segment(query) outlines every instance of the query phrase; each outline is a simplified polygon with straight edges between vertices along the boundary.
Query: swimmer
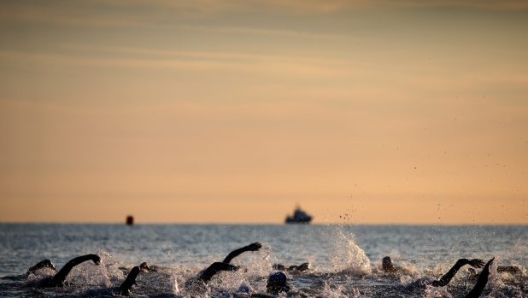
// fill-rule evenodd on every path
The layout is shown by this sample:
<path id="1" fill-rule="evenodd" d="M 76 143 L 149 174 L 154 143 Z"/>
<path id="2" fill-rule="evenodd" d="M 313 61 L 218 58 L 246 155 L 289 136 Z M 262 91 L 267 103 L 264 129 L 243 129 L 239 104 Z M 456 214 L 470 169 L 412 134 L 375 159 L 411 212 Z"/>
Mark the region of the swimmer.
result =
<path id="1" fill-rule="evenodd" d="M 79 256 L 69 261 L 52 277 L 45 278 L 38 282 L 38 286 L 45 287 L 60 287 L 64 286 L 64 282 L 67 276 L 74 267 L 86 261 L 92 260 L 94 264 L 99 265 L 101 260 L 99 256 L 94 254 L 89 254 L 87 255 Z M 28 269 L 28 274 L 33 273 L 37 270 L 43 268 L 50 268 L 56 270 L 52 263 L 48 260 L 44 260 L 34 265 Z"/>
<path id="2" fill-rule="evenodd" d="M 249 251 L 258 251 L 262 247 L 261 243 L 257 242 L 256 242 L 235 250 L 228 254 L 224 260 L 223 259 L 223 263 L 225 263 L 229 264 L 234 258 L 243 253 Z"/>
<path id="3" fill-rule="evenodd" d="M 253 293 L 253 289 L 248 286 L 244 285 L 239 288 L 238 293 L 235 294 L 234 297 L 239 298 L 243 297 L 260 298 L 271 298 L 276 297 L 281 293 L 285 293 L 289 298 L 292 293 L 290 291 L 290 287 L 287 283 L 287 279 L 286 275 L 282 272 L 276 272 L 269 275 L 266 287 L 266 293 Z M 295 293 L 294 296 L 297 297 L 309 297 L 301 293 Z"/>
<path id="4" fill-rule="evenodd" d="M 382 259 L 382 270 L 388 273 L 399 273 L 409 275 L 412 273 L 410 271 L 404 268 L 396 266 L 394 266 L 390 257 L 388 256 L 387 256 Z"/>
<path id="5" fill-rule="evenodd" d="M 444 275 L 439 279 L 441 280 L 436 280 L 432 282 L 432 286 L 437 287 L 442 287 L 447 285 L 461 268 L 466 265 L 469 265 L 475 268 L 480 268 L 484 266 L 484 261 L 477 259 L 467 260 L 469 259 L 459 259 L 451 269 Z"/>
<path id="6" fill-rule="evenodd" d="M 310 263 L 306 262 L 299 265 L 292 265 L 288 267 L 283 266 L 285 265 L 279 264 L 274 264 L 272 267 L 273 269 L 282 271 L 286 271 L 290 273 L 298 272 L 302 272 L 306 271 L 310 269 Z"/>
<path id="7" fill-rule="evenodd" d="M 207 289 L 206 285 L 216 274 L 222 271 L 237 271 L 240 267 L 229 264 L 233 259 L 243 253 L 249 251 L 257 251 L 263 246 L 258 242 L 251 244 L 235 250 L 228 254 L 225 259 L 221 262 L 215 262 L 208 267 L 200 273 L 197 277 L 189 279 L 185 284 L 185 288 L 192 293 L 198 293 L 205 292 Z"/>
<path id="8" fill-rule="evenodd" d="M 488 281 L 488 279 L 490 271 L 490 267 L 492 264 L 494 260 L 494 258 L 493 258 L 487 262 L 482 271 L 475 286 L 474 287 L 465 297 L 466 298 L 479 298 L 484 289 Z"/>
<path id="9" fill-rule="evenodd" d="M 287 280 L 287 276 L 282 272 L 276 272 L 269 275 L 266 287 L 266 293 L 257 293 L 251 294 L 251 298 L 266 298 L 277 297 L 277 295 L 285 295 L 288 297 L 299 297 L 304 298 L 313 297 L 313 295 L 309 293 L 305 293 L 301 291 L 292 290 L 288 284 Z"/>
<path id="10" fill-rule="evenodd" d="M 212 264 L 207 268 L 203 271 L 201 273 L 197 278 L 206 284 L 210 281 L 212 277 L 221 271 L 236 271 L 240 268 L 237 266 L 233 266 L 233 265 L 221 262 L 215 262 Z"/>
<path id="11" fill-rule="evenodd" d="M 216 274 L 221 271 L 235 271 L 240 268 L 237 266 L 230 265 L 230 262 L 236 257 L 245 252 L 250 251 L 257 251 L 263 246 L 257 242 L 244 247 L 235 250 L 228 254 L 225 259 L 221 262 L 216 262 L 212 264 L 205 270 L 199 275 L 198 280 L 199 279 L 206 283 Z"/>
<path id="12" fill-rule="evenodd" d="M 37 271 L 43 268 L 48 268 L 54 271 L 56 271 L 56 269 L 55 267 L 49 259 L 47 259 L 40 261 L 40 262 L 29 268 L 28 269 L 26 273 L 26 276 L 30 276 L 28 275 L 33 274 Z"/>
<path id="13" fill-rule="evenodd" d="M 290 291 L 290 287 L 287 283 L 287 279 L 286 275 L 282 272 L 278 272 L 271 274 L 268 279 L 268 281 L 266 285 L 267 291 L 267 293 L 274 295 L 278 295 L 279 293 L 284 292 L 286 293 Z"/>
<path id="14" fill-rule="evenodd" d="M 461 268 L 466 265 L 469 265 L 475 268 L 480 268 L 484 266 L 484 261 L 477 259 L 467 260 L 469 259 L 459 259 L 449 271 L 445 274 L 438 280 L 432 281 L 431 285 L 435 287 L 442 287 L 447 285 Z M 382 267 L 383 271 L 391 273 L 402 273 L 409 274 L 410 272 L 405 269 L 400 267 L 394 266 L 390 257 L 387 256 L 382 259 Z"/>
<path id="15" fill-rule="evenodd" d="M 128 296 L 130 295 L 130 290 L 134 284 L 135 286 L 136 284 L 136 279 L 140 272 L 147 272 L 151 270 L 147 263 L 143 262 L 138 266 L 133 267 L 132 269 L 127 276 L 125 281 L 123 282 L 119 288 L 119 295 Z"/>
<path id="16" fill-rule="evenodd" d="M 30 275 L 35 273 L 40 270 L 45 268 L 49 269 L 54 272 L 56 272 L 56 268 L 55 267 L 49 259 L 45 259 L 36 264 L 35 265 L 30 267 L 24 274 L 12 276 L 8 276 L 0 277 L 0 279 L 7 280 L 18 280 L 22 281 L 23 280 L 27 280 Z"/>
<path id="17" fill-rule="evenodd" d="M 288 293 L 290 291 L 290 287 L 287 283 L 287 279 L 285 274 L 281 272 L 277 272 L 270 275 L 266 286 L 268 294 L 274 295 L 278 295 L 282 292 Z M 475 286 L 464 298 L 478 298 L 482 293 L 488 281 L 490 271 L 490 267 L 493 262 L 494 258 L 492 258 L 484 267 Z M 472 260 L 460 259 L 447 274 L 442 277 L 438 283 L 449 282 L 456 272 L 463 266 L 468 264 L 474 267 L 480 268 L 484 263 L 480 260 L 476 259 Z M 253 297 L 265 297 L 265 295 L 255 296 Z"/>

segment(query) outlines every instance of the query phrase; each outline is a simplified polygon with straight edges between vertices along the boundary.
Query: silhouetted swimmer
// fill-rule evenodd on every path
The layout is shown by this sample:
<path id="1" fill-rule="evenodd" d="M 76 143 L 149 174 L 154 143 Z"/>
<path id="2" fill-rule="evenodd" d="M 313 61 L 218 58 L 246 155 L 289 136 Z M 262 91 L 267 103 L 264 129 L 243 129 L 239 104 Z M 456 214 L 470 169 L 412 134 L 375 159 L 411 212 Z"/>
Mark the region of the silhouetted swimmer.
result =
<path id="1" fill-rule="evenodd" d="M 223 263 L 225 263 L 229 264 L 232 260 L 233 259 L 243 253 L 249 251 L 258 251 L 262 247 L 261 243 L 257 242 L 250 244 L 241 248 L 235 250 L 229 253 L 223 261 Z"/>
<path id="2" fill-rule="evenodd" d="M 436 280 L 432 282 L 432 286 L 437 287 L 442 287 L 447 285 L 461 268 L 466 265 L 469 265 L 475 268 L 481 268 L 485 264 L 483 260 L 477 259 L 467 260 L 469 259 L 459 259 L 451 269 L 438 280 Z"/>
<path id="3" fill-rule="evenodd" d="M 223 262 L 215 262 L 208 267 L 200 273 L 197 277 L 189 279 L 185 284 L 186 290 L 195 293 L 205 292 L 207 289 L 206 285 L 216 274 L 222 271 L 236 271 L 240 267 L 229 264 L 234 258 L 245 252 L 250 251 L 258 251 L 262 246 L 260 243 L 256 242 L 233 251 L 227 255 Z"/>
<path id="4" fill-rule="evenodd" d="M 490 271 L 490 267 L 492 264 L 494 260 L 494 258 L 493 258 L 487 262 L 482 271 L 475 286 L 474 287 L 465 297 L 466 298 L 479 298 L 484 289 L 488 281 L 488 279 Z"/>
<path id="5" fill-rule="evenodd" d="M 33 266 L 27 269 L 26 275 L 33 274 L 37 271 L 44 268 L 48 268 L 54 271 L 56 271 L 56 269 L 55 267 L 49 259 L 46 259 L 39 262 Z"/>
<path id="6" fill-rule="evenodd" d="M 382 269 L 383 271 L 388 273 L 399 274 L 412 275 L 412 272 L 409 270 L 398 266 L 394 266 L 390 257 L 388 256 L 387 256 L 382 259 Z"/>
<path id="7" fill-rule="evenodd" d="M 277 295 L 287 295 L 287 297 L 299 297 L 303 298 L 314 297 L 313 294 L 307 294 L 300 291 L 291 290 L 290 286 L 288 284 L 288 280 L 286 275 L 282 272 L 276 272 L 269 275 L 268 280 L 266 286 L 266 293 L 252 293 L 249 297 L 256 298 L 268 298 L 277 297 Z"/>
<path id="8" fill-rule="evenodd" d="M 27 280 L 27 279 L 31 274 L 35 274 L 38 271 L 46 268 L 56 272 L 56 268 L 55 267 L 49 259 L 45 259 L 34 265 L 29 268 L 28 269 L 25 273 L 20 275 L 8 276 L 0 277 L 0 279 L 5 280 Z"/>
<path id="9" fill-rule="evenodd" d="M 480 268 L 484 266 L 484 261 L 477 259 L 467 260 L 469 259 L 459 259 L 447 273 L 442 276 L 439 280 L 435 280 L 431 282 L 431 285 L 435 287 L 441 287 L 446 286 L 463 266 L 469 265 L 475 268 Z M 390 257 L 387 256 L 382 259 L 382 267 L 383 271 L 390 273 L 404 273 L 408 274 L 410 273 L 407 269 L 395 266 L 394 266 Z"/>
<path id="10" fill-rule="evenodd" d="M 121 285 L 119 288 L 119 294 L 125 296 L 129 296 L 130 294 L 130 290 L 134 284 L 135 286 L 136 284 L 136 279 L 140 272 L 147 272 L 151 270 L 147 263 L 143 262 L 138 266 L 133 267 L 132 269 L 127 276 L 125 280 Z"/>
<path id="11" fill-rule="evenodd" d="M 403 269 L 400 267 L 395 267 L 392 262 L 391 258 L 388 256 L 387 256 L 382 259 L 382 267 L 383 271 L 392 273 L 401 271 Z"/>
<path id="12" fill-rule="evenodd" d="M 93 261 L 96 265 L 100 265 L 100 256 L 93 254 L 86 255 L 80 256 L 69 261 L 52 277 L 46 278 L 38 282 L 38 286 L 45 287 L 60 287 L 64 286 L 64 282 L 67 276 L 74 267 L 84 262 L 89 260 Z M 38 269 L 46 267 L 51 268 L 56 268 L 49 262 L 53 267 L 49 267 L 46 261 L 50 260 L 44 260 L 29 268 L 27 272 L 33 272 Z M 35 269 L 32 271 L 30 270 Z"/>
<path id="13" fill-rule="evenodd" d="M 233 265 L 221 262 L 215 262 L 212 264 L 207 268 L 203 271 L 201 273 L 198 277 L 198 279 L 202 281 L 206 284 L 210 281 L 213 276 L 222 271 L 235 271 L 239 269 L 239 267 L 237 266 L 233 266 Z"/>
<path id="14" fill-rule="evenodd" d="M 388 256 L 387 256 L 382 259 L 382 269 L 387 272 L 392 272 L 396 271 L 396 269 L 393 264 L 391 258 Z"/>
<path id="15" fill-rule="evenodd" d="M 236 266 L 230 265 L 230 262 L 236 257 L 245 252 L 250 251 L 257 251 L 263 246 L 257 242 L 251 244 L 235 250 L 228 254 L 225 259 L 221 262 L 216 262 L 212 264 L 198 276 L 198 280 L 199 279 L 206 283 L 216 274 L 221 271 L 235 271 L 240 268 Z"/>
<path id="16" fill-rule="evenodd" d="M 286 293 L 290 291 L 290 287 L 287 283 L 287 279 L 286 275 L 282 272 L 275 272 L 269 276 L 266 286 L 267 290 L 267 293 L 274 295 L 278 295 L 279 293 L 284 292 Z"/>
<path id="17" fill-rule="evenodd" d="M 302 272 L 306 271 L 310 269 L 310 263 L 306 262 L 296 266 L 298 265 L 292 265 L 288 267 L 287 267 L 282 264 L 274 264 L 272 267 L 273 269 L 282 271 L 286 271 L 291 273 L 296 272 Z"/>

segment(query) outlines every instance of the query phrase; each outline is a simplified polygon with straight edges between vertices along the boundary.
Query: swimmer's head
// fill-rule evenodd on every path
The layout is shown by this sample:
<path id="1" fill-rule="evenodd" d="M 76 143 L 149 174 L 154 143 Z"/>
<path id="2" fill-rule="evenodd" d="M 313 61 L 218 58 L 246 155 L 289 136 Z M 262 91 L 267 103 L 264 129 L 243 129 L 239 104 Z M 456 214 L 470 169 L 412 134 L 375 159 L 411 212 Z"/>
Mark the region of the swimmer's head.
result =
<path id="1" fill-rule="evenodd" d="M 279 294 L 281 292 L 287 292 L 291 289 L 290 288 L 287 284 L 287 278 L 285 274 L 281 272 L 277 272 L 272 274 L 271 274 L 268 279 L 267 285 L 266 285 L 268 294 L 269 293 L 275 295 Z"/>
<path id="2" fill-rule="evenodd" d="M 252 287 L 246 284 L 242 284 L 239 288 L 237 292 L 241 293 L 250 294 L 253 292 L 253 291 Z"/>
<path id="3" fill-rule="evenodd" d="M 393 270 L 394 268 L 391 258 L 388 256 L 387 256 L 382 259 L 382 266 L 383 270 L 388 271 Z"/>
<path id="4" fill-rule="evenodd" d="M 43 261 L 43 267 L 49 268 L 56 271 L 56 269 L 53 263 L 48 259 L 47 259 Z"/>
<path id="5" fill-rule="evenodd" d="M 56 269 L 52 262 L 48 259 L 46 259 L 42 261 L 33 266 L 28 269 L 27 274 L 33 273 L 40 269 L 44 268 L 48 268 L 54 270 L 52 271 L 56 271 Z"/>

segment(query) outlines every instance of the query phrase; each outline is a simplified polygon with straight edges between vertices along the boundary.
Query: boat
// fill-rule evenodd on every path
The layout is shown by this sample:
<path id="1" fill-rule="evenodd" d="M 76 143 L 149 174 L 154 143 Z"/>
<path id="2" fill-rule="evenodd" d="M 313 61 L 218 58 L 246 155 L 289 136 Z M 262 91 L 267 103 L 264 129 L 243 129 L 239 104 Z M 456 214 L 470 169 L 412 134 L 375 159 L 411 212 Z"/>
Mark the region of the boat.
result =
<path id="1" fill-rule="evenodd" d="M 313 217 L 304 211 L 298 206 L 295 210 L 292 216 L 288 215 L 286 218 L 285 222 L 286 224 L 297 223 L 304 224 L 308 224 L 312 221 Z"/>

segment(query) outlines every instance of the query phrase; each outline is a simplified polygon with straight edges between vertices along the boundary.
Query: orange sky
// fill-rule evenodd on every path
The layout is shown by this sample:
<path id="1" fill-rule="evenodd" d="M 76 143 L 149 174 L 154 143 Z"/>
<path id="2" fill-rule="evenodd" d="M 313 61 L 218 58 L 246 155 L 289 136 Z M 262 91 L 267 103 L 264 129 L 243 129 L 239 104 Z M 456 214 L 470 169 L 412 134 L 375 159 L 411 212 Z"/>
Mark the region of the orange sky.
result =
<path id="1" fill-rule="evenodd" d="M 139 222 L 175 222 L 280 223 L 298 203 L 315 216 L 316 223 L 528 223 L 528 72 L 528 5 L 523 1 L 374 1 L 211 1 L 98 1 L 1 2 L 0 16 L 0 222 L 122 222 L 127 214 L 134 214 Z"/>

